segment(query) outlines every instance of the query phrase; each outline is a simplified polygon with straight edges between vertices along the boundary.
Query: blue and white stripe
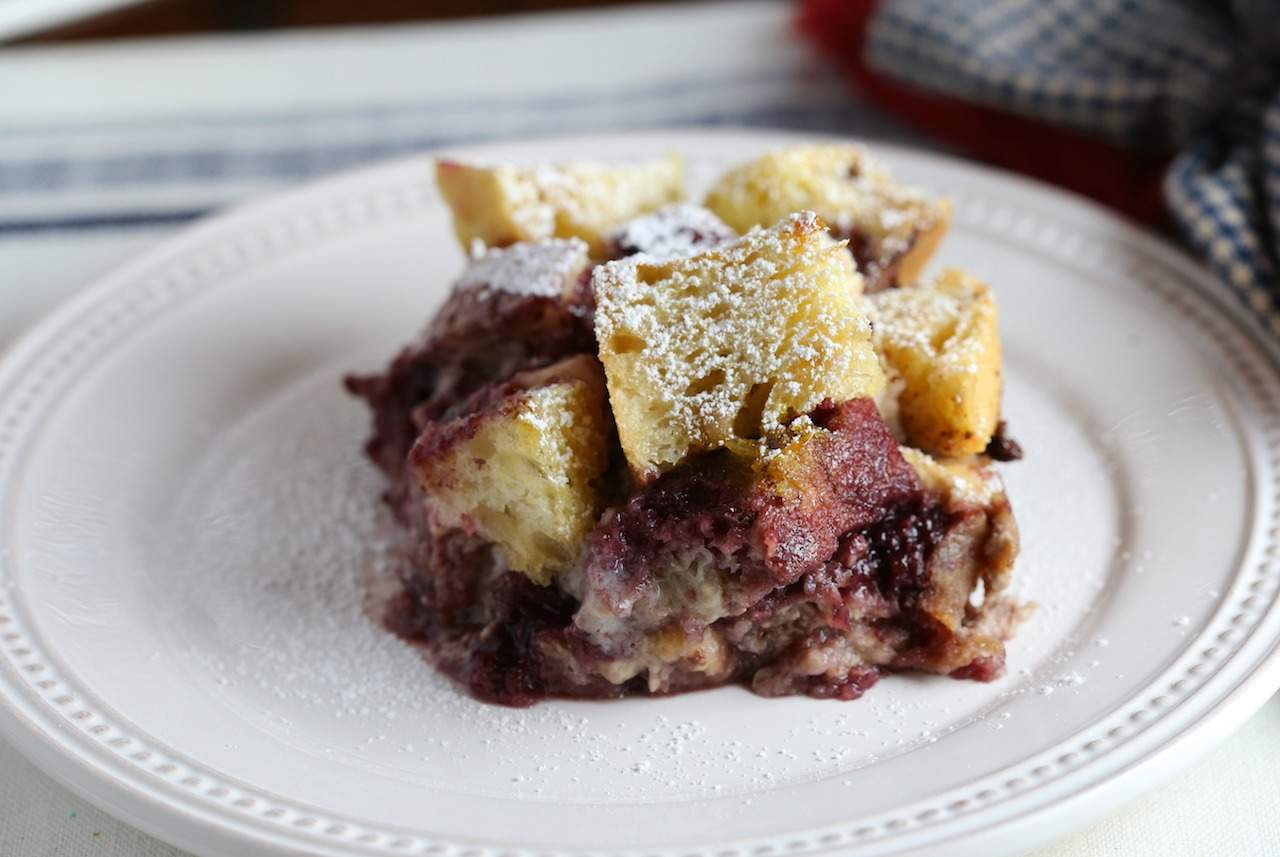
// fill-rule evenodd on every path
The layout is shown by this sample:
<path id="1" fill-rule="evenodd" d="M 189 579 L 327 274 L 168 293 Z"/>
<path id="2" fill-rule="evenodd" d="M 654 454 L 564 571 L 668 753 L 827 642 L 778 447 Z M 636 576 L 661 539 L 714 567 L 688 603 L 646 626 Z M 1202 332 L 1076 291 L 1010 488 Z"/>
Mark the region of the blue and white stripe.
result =
<path id="1" fill-rule="evenodd" d="M 906 136 L 893 122 L 852 106 L 845 86 L 833 72 L 807 77 L 775 72 L 634 85 L 623 91 L 568 91 L 534 97 L 431 100 L 348 109 L 242 114 L 200 114 L 150 118 L 144 122 L 64 124 L 49 128 L 0 126 L 0 235 L 41 231 L 118 228 L 179 222 L 255 192 L 354 166 L 434 147 L 491 139 L 633 128 L 722 125 L 804 129 L 869 137 Z"/>

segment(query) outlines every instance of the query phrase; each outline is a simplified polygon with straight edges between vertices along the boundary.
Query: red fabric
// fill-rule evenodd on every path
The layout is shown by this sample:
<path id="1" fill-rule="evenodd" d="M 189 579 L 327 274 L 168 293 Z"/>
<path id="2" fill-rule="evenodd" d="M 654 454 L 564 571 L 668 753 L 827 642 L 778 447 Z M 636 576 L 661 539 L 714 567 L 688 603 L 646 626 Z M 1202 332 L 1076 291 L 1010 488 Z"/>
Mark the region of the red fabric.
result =
<path id="1" fill-rule="evenodd" d="M 863 61 L 864 37 L 879 0 L 803 0 L 796 22 L 801 33 L 813 40 L 822 52 L 838 62 L 853 83 L 871 102 L 908 123 L 959 146 L 977 158 L 1074 190 L 1150 224 L 1166 224 L 1167 217 L 1160 193 L 1160 182 L 1170 160 L 1169 155 L 1128 150 L 1065 128 L 1031 120 L 1002 111 L 936 95 L 878 74 Z"/>

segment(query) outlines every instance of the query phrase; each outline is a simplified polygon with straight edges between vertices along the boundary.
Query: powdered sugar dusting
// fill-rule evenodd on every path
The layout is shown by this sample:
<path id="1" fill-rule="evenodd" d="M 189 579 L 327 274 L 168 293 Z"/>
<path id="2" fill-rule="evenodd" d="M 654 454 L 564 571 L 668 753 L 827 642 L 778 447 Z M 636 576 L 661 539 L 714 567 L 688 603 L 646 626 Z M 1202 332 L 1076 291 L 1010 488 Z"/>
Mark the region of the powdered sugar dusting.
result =
<path id="1" fill-rule="evenodd" d="M 504 248 L 493 248 L 473 257 L 455 285 L 455 291 L 486 290 L 540 297 L 562 297 L 569 285 L 587 265 L 588 248 L 585 242 L 575 239 L 550 239 L 536 242 L 520 243 Z"/>
<path id="2" fill-rule="evenodd" d="M 477 702 L 422 660 L 418 652 L 371 620 L 366 601 L 380 602 L 395 588 L 393 530 L 376 500 L 382 478 L 355 453 L 365 429 L 363 409 L 342 399 L 330 371 L 274 400 L 222 435 L 176 502 L 175 519 L 191 522 L 157 560 L 165 618 L 175 651 L 192 662 L 191 675 L 228 710 L 295 746 L 301 743 L 328 760 L 411 778 L 414 786 L 483 795 L 591 803 L 730 795 L 813 775 L 810 761 L 801 757 L 763 772 L 757 759 L 772 748 L 690 716 L 684 700 L 669 700 L 664 712 L 628 701 L 604 703 L 548 702 L 532 709 L 508 709 Z"/>
<path id="3" fill-rule="evenodd" d="M 901 425 L 916 424 L 916 435 L 908 439 L 952 455 L 979 450 L 991 436 L 998 416 L 1001 361 L 996 307 L 989 289 L 971 276 L 951 268 L 926 285 L 889 290 L 867 296 L 866 302 L 874 325 L 877 348 L 886 363 L 903 378 L 903 391 L 896 404 Z M 964 448 L 952 438 L 974 438 L 978 448 Z"/>
<path id="4" fill-rule="evenodd" d="M 537 460 L 542 464 L 540 475 L 554 484 L 567 488 L 571 487 L 570 477 L 578 474 L 577 452 L 568 441 L 577 421 L 575 406 L 583 407 L 570 384 L 551 384 L 526 392 L 527 402 L 519 411 L 516 418 L 532 428 L 539 451 Z M 597 416 L 594 420 L 584 420 L 588 426 L 596 426 L 600 420 Z"/>
<path id="5" fill-rule="evenodd" d="M 562 164 L 463 166 L 451 163 L 445 174 L 452 175 L 462 169 L 462 175 L 484 174 L 480 187 L 497 188 L 498 200 L 486 217 L 497 215 L 506 220 L 507 230 L 501 233 L 504 239 L 537 240 L 571 233 L 585 239 L 597 255 L 602 251 L 605 235 L 625 220 L 683 198 L 683 162 L 677 154 L 633 164 L 608 164 L 584 161 Z"/>
<path id="6" fill-rule="evenodd" d="M 659 263 L 635 257 L 597 267 L 592 279 L 597 298 L 596 331 L 623 446 L 634 469 L 641 473 L 677 462 L 691 450 L 716 448 L 730 441 L 778 435 L 789 420 L 810 410 L 826 398 L 839 401 L 877 393 L 883 381 L 870 341 L 871 328 L 850 287 L 848 267 L 841 261 L 842 248 L 826 240 L 820 220 L 811 212 L 799 212 L 769 230 L 755 230 L 734 243 L 692 257 Z M 738 426 L 745 411 L 758 432 Z"/>
<path id="7" fill-rule="evenodd" d="M 768 801 L 770 789 L 829 778 L 855 800 L 882 781 L 879 765 L 952 739 L 979 742 L 998 727 L 1001 736 L 1032 728 L 1063 705 L 1103 691 L 1112 679 L 1116 651 L 1086 645 L 1099 632 L 1087 626 L 1082 633 L 1083 661 L 1045 662 L 1097 595 L 1096 578 L 1104 568 L 1072 541 L 1061 541 L 1061 494 L 1090 501 L 1067 503 L 1067 515 L 1082 507 L 1097 513 L 1069 520 L 1101 530 L 1115 517 L 1105 498 L 1082 492 L 1080 470 L 1054 474 L 1056 494 L 1038 496 L 1053 515 L 1030 516 L 1024 534 L 1037 567 L 1026 596 L 1043 603 L 1042 611 L 1011 646 L 1010 677 L 991 684 L 889 676 L 868 697 L 849 705 L 798 698 L 763 701 L 736 687 L 670 698 L 587 702 L 547 701 L 528 711 L 503 709 L 473 701 L 419 657 L 418 652 L 370 621 L 363 609 L 366 575 L 385 580 L 389 565 L 377 494 L 385 484 L 359 453 L 368 414 L 337 387 L 340 370 L 381 360 L 386 343 L 379 339 L 366 354 L 342 354 L 300 383 L 247 381 L 248 394 L 206 431 L 207 445 L 172 479 L 172 516 L 151 522 L 163 549 L 145 563 L 149 624 L 156 624 L 177 674 L 208 707 L 209 721 L 277 745 L 279 754 L 376 793 L 409 795 L 428 803 L 438 794 L 586 806 L 724 799 L 729 808 Z M 1011 401 L 1023 430 L 1078 462 L 1072 414 L 1027 401 L 1037 388 L 1019 378 Z M 1055 463 L 1033 458 L 1029 469 L 1008 468 L 1020 500 Z M 1089 681 L 1042 698 L 1033 689 L 1075 671 Z M 235 774 L 235 750 L 215 762 Z M 284 389 L 279 397 L 262 402 L 262 389 Z M 1011 719 L 1001 717 L 1004 704 L 1021 711 Z"/>
<path id="8" fill-rule="evenodd" d="M 356 452 L 366 428 L 364 411 L 338 391 L 332 370 L 323 370 L 223 431 L 175 503 L 174 538 L 158 561 L 161 615 L 176 655 L 191 662 L 190 676 L 213 698 L 219 717 L 237 717 L 332 764 L 396 776 L 410 788 L 525 800 L 596 804 L 738 797 L 785 785 L 845 774 L 929 744 L 972 721 L 997 689 L 968 682 L 945 682 L 946 713 L 929 703 L 903 701 L 918 684 L 886 679 L 880 691 L 849 707 L 800 699 L 762 701 L 737 688 L 658 700 L 546 702 L 532 709 L 514 710 L 476 702 L 421 659 L 419 653 L 371 620 L 364 606 L 372 585 L 381 598 L 394 589 L 391 571 L 395 547 L 377 495 L 383 480 Z M 742 729 L 743 707 L 749 703 L 753 725 Z"/>
<path id="9" fill-rule="evenodd" d="M 864 273 L 875 276 L 911 247 L 918 234 L 936 225 L 944 209 L 920 190 L 895 182 L 887 168 L 860 146 L 855 144 L 794 145 L 771 152 L 724 175 L 711 191 L 707 204 L 740 230 L 749 222 L 767 223 L 803 207 L 815 210 L 840 237 L 857 236 Z"/>
<path id="10" fill-rule="evenodd" d="M 963 316 L 965 305 L 956 295 L 932 286 L 909 289 L 890 290 L 867 296 L 866 302 L 879 337 L 903 347 L 909 347 L 923 353 L 943 353 L 950 340 L 949 333 L 954 331 Z"/>
<path id="11" fill-rule="evenodd" d="M 663 208 L 651 214 L 631 220 L 613 234 L 612 242 L 624 254 L 641 254 L 650 259 L 660 261 L 688 256 L 727 242 L 736 237 L 736 233 L 707 208 L 689 204 L 679 204 Z"/>

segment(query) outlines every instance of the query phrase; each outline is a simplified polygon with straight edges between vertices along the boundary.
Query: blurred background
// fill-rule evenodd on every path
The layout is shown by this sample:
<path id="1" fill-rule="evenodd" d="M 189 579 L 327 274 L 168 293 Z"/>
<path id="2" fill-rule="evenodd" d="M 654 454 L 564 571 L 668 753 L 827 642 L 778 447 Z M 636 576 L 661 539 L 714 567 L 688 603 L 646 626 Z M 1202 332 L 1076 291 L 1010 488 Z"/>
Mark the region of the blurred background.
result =
<path id="1" fill-rule="evenodd" d="M 478 140 L 663 126 L 756 125 L 907 139 L 913 135 L 875 110 L 856 111 L 838 70 L 818 56 L 795 32 L 795 6 L 781 2 L 633 3 L 578 0 L 373 0 L 357 3 L 299 0 L 164 0 L 128 4 L 110 0 L 2 0 L 0 9 L 0 102 L 0 291 L 9 292 L 0 315 L 0 341 L 13 336 L 60 296 L 192 219 L 239 199 L 340 169 L 439 146 Z M 41 281 L 41 289 L 3 288 L 17 270 Z"/>
<path id="2" fill-rule="evenodd" d="M 602 0 L 0 0 L 0 351 L 58 301 L 123 260 L 221 206 L 322 174 L 411 152 L 477 140 L 671 126 L 750 126 L 792 129 L 916 146 L 993 163 L 1071 188 L 1180 240 L 1279 333 L 1277 262 L 1280 227 L 1280 4 L 1273 0 L 782 0 L 638 3 Z M 1045 857 L 1231 854 L 1235 857 L 1280 854 L 1275 802 L 1280 790 L 1280 712 L 1274 702 L 1207 761 L 1101 824 L 1035 855 Z M 174 857 L 177 853 L 74 799 L 0 743 L 0 855 Z"/>
<path id="3" fill-rule="evenodd" d="M 0 19 L 8 22 L 4 32 L 14 43 L 46 43 L 59 41 L 215 32 L 436 20 L 564 9 L 628 5 L 635 0 L 435 0 L 426 3 L 409 0 L 366 0 L 356 3 L 331 0 L 123 0 L 12 0 L 0 8 Z"/>

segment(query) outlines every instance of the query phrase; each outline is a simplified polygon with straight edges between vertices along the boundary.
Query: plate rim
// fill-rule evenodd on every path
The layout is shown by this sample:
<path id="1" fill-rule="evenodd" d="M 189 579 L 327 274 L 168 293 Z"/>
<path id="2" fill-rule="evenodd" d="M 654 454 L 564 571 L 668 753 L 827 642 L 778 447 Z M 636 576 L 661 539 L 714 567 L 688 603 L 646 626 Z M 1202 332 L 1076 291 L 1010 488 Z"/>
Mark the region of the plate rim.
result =
<path id="1" fill-rule="evenodd" d="M 357 168 L 249 200 L 195 222 L 77 291 L 0 354 L 0 391 L 17 378 L 23 365 L 36 357 L 52 337 L 65 331 L 81 312 L 143 273 L 157 268 L 231 229 L 299 209 L 302 202 L 314 207 L 346 187 L 375 189 L 380 175 L 389 179 L 421 164 L 425 181 L 430 160 L 446 151 L 482 158 L 486 152 L 539 146 L 608 147 L 621 137 L 673 141 L 713 137 L 756 138 L 762 145 L 794 140 L 846 139 L 835 135 L 755 128 L 669 128 L 638 132 L 542 137 L 450 146 Z M 44 729 L 22 711 L 16 693 L 27 689 L 9 656 L 0 659 L 0 731 L 16 750 L 75 793 L 156 837 L 202 853 L 232 854 L 249 843 L 282 854 L 349 853 L 350 843 L 333 852 L 320 842 L 303 849 L 296 837 L 273 835 L 267 828 L 227 827 L 210 814 L 192 810 L 164 793 L 138 786 L 144 772 L 133 768 L 134 777 L 122 779 L 93 762 L 92 757 L 59 733 L 75 734 L 68 723 L 51 720 L 52 729 Z M 1145 750 L 1104 781 L 1087 784 L 1052 806 L 1034 808 L 1006 820 L 994 819 L 949 841 L 949 848 L 1009 835 L 1010 827 L 1056 828 L 1060 833 L 1108 810 L 1110 796 L 1129 795 L 1187 765 L 1244 722 L 1280 685 L 1280 633 L 1274 635 L 1254 666 L 1158 746 Z M 1280 378 L 1280 349 L 1256 317 L 1248 313 L 1232 290 L 1180 250 L 1097 203 L 1033 179 L 926 150 L 866 140 L 874 149 L 889 155 L 932 162 L 1052 198 L 1054 207 L 1116 226 L 1121 239 L 1180 272 L 1215 310 L 1248 333 L 1251 344 L 1269 359 L 1272 369 Z M 451 850 L 514 851 L 501 845 L 457 841 L 444 844 Z M 1274 603 L 1259 617 L 1258 626 L 1279 611 Z M 58 716 L 58 711 L 34 709 L 49 719 Z M 807 853 L 831 853 L 834 848 L 818 846 Z M 668 853 L 685 853 L 691 849 L 670 846 Z M 5 590 L 0 587 L 0 609 L 5 605 Z M 0 554 L 0 584 L 5 580 Z"/>

